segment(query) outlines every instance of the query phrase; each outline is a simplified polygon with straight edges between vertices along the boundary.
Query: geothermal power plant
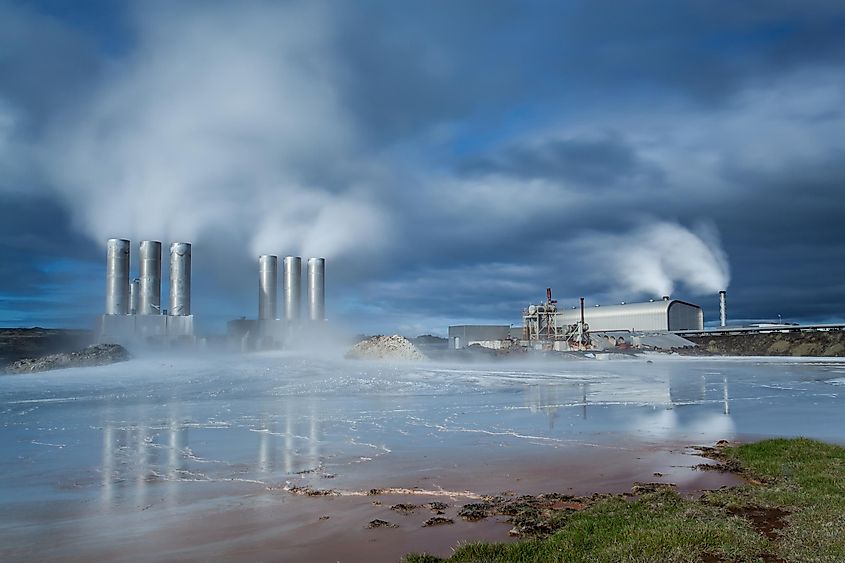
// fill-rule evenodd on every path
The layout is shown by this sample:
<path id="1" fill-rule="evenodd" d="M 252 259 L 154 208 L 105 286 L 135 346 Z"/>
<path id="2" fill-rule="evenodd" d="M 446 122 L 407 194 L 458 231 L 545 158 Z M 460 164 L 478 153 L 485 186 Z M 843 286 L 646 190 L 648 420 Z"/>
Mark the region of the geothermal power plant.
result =
<path id="1" fill-rule="evenodd" d="M 126 344 L 154 344 L 195 341 L 194 318 L 191 308 L 191 243 L 175 242 L 169 246 L 169 301 L 164 307 L 161 302 L 162 280 L 162 243 L 158 241 L 141 241 L 138 247 L 138 277 L 130 280 L 131 262 L 131 241 L 124 239 L 109 239 L 107 243 L 105 311 L 99 318 L 97 329 L 98 341 Z M 325 258 L 310 258 L 306 261 L 307 299 L 307 324 L 302 318 L 302 257 L 286 256 L 282 262 L 283 312 L 278 308 L 279 261 L 276 255 L 261 255 L 258 260 L 258 282 L 257 319 L 242 318 L 228 322 L 229 339 L 242 348 L 280 348 L 293 339 L 294 334 L 318 327 L 325 321 Z"/>

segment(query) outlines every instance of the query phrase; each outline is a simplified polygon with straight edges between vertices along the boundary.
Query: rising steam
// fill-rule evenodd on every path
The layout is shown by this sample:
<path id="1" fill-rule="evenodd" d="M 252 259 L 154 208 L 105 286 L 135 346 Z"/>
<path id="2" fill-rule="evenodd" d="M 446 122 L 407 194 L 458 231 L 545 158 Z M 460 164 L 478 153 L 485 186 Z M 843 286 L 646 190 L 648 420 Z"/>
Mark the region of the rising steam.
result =
<path id="1" fill-rule="evenodd" d="M 115 236 L 205 242 L 218 235 L 236 239 L 244 252 L 334 257 L 354 246 L 372 248 L 384 239 L 385 214 L 366 179 L 369 170 L 360 155 L 355 129 L 336 96 L 335 74 L 327 48 L 326 15 L 317 7 L 237 3 L 190 9 L 175 7 L 144 10 L 136 53 L 107 76 L 83 106 L 74 109 L 55 130 L 47 167 L 79 226 L 97 242 Z"/>
<path id="2" fill-rule="evenodd" d="M 605 267 L 607 275 L 618 284 L 619 291 L 649 294 L 653 296 L 672 295 L 679 284 L 694 294 L 714 293 L 727 288 L 730 280 L 729 265 L 715 228 L 703 225 L 692 231 L 676 223 L 659 222 L 640 227 L 628 233 L 617 235 L 604 235 L 591 239 L 589 243 L 597 257 L 596 263 Z"/>

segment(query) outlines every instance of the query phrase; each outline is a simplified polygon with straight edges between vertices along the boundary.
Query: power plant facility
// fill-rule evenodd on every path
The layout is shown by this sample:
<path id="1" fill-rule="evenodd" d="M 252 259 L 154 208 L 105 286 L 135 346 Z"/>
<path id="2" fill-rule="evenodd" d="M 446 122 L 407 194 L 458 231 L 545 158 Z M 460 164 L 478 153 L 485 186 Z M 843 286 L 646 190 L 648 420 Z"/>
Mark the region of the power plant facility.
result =
<path id="1" fill-rule="evenodd" d="M 557 300 L 552 298 L 552 288 L 546 288 L 546 302 L 527 306 L 522 312 L 522 328 L 515 328 L 505 325 L 458 325 L 449 327 L 448 339 L 450 349 L 460 349 L 475 345 L 493 349 L 519 347 L 560 351 L 589 350 L 604 346 L 608 341 L 614 345 L 633 342 L 658 336 L 660 341 L 668 344 L 684 345 L 684 338 L 673 336 L 677 333 L 704 330 L 704 317 L 702 308 L 698 305 L 666 296 L 661 299 L 638 303 L 623 303 L 616 305 L 586 307 L 584 298 L 580 298 L 579 305 L 568 308 L 559 307 Z M 722 290 L 720 297 L 722 327 L 726 320 L 726 293 Z"/>
<path id="2" fill-rule="evenodd" d="M 131 245 L 129 240 L 116 238 L 107 240 L 105 313 L 99 317 L 96 329 L 97 339 L 100 343 L 139 344 L 171 344 L 177 342 L 195 343 L 194 318 L 191 309 L 191 243 L 175 242 L 170 245 L 169 270 L 169 303 L 163 307 L 161 300 L 162 278 L 162 244 L 158 241 L 142 241 L 138 247 L 138 277 L 130 281 Z M 276 255 L 261 255 L 258 260 L 258 294 L 256 319 L 242 318 L 228 322 L 228 340 L 240 349 L 276 349 L 284 347 L 303 334 L 312 335 L 325 324 L 325 258 L 309 258 L 306 263 L 307 297 L 307 321 L 302 319 L 302 257 L 286 256 L 282 262 L 283 303 L 281 311 L 278 306 L 279 261 Z"/>
<path id="3" fill-rule="evenodd" d="M 99 342 L 126 343 L 160 340 L 194 340 L 194 320 L 191 311 L 191 243 L 175 242 L 170 245 L 170 276 L 169 309 L 161 308 L 161 277 L 162 246 L 160 241 L 141 241 L 139 249 L 138 278 L 130 282 L 130 241 L 125 239 L 108 239 L 107 245 L 105 313 L 100 316 L 97 328 L 97 338 Z"/>

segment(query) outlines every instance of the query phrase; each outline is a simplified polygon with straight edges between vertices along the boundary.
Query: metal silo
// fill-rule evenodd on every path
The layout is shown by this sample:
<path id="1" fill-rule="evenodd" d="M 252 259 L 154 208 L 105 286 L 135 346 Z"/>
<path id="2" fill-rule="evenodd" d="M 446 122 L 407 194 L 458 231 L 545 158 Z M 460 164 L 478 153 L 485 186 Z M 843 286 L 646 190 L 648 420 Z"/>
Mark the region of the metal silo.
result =
<path id="1" fill-rule="evenodd" d="M 277 256 L 271 255 L 263 255 L 259 257 L 259 320 L 271 320 L 276 319 L 277 305 Z"/>
<path id="2" fill-rule="evenodd" d="M 139 269 L 140 289 L 138 309 L 138 315 L 160 315 L 161 287 L 161 241 L 142 241 L 140 245 L 139 260 Z"/>
<path id="3" fill-rule="evenodd" d="M 187 316 L 191 314 L 191 243 L 176 242 L 171 244 L 170 251 L 170 303 L 169 314 L 173 316 Z"/>
<path id="4" fill-rule="evenodd" d="M 313 321 L 321 321 L 325 319 L 325 258 L 309 258 L 307 262 L 308 300 L 309 319 Z"/>
<path id="5" fill-rule="evenodd" d="M 130 241 L 123 239 L 108 239 L 107 244 L 107 276 L 105 315 L 123 315 L 128 314 L 129 306 L 129 277 Z"/>
<path id="6" fill-rule="evenodd" d="M 137 314 L 139 300 L 140 286 L 140 279 L 135 279 L 130 283 L 129 290 L 129 314 Z"/>
<path id="7" fill-rule="evenodd" d="M 301 257 L 288 256 L 284 258 L 284 277 L 283 277 L 285 308 L 285 318 L 289 321 L 295 321 L 300 319 L 301 301 Z"/>

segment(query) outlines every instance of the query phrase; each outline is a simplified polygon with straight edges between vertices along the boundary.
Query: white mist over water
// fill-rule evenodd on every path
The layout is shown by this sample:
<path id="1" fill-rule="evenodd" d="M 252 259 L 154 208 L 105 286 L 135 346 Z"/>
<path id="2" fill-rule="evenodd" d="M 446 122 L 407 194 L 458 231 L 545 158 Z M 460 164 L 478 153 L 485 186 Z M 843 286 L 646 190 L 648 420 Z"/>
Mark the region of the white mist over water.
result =
<path id="1" fill-rule="evenodd" d="M 680 224 L 669 222 L 656 222 L 641 226 L 627 233 L 591 237 L 586 244 L 596 256 L 596 265 L 606 270 L 606 274 L 617 283 L 622 291 L 662 296 L 672 295 L 679 284 L 693 293 L 715 293 L 728 287 L 730 280 L 730 271 L 727 256 L 722 247 L 715 227 L 704 224 L 691 231 Z"/>

